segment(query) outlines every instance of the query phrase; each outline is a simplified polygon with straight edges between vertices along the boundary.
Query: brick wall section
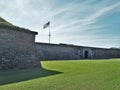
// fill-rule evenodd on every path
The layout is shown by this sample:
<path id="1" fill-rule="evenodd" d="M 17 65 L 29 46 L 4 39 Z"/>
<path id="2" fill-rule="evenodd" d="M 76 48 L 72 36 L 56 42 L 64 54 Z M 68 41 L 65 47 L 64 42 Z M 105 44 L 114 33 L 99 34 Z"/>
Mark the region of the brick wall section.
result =
<path id="1" fill-rule="evenodd" d="M 24 32 L 24 30 L 20 31 L 18 30 L 14 30 L 7 28 L 1 28 L 0 26 L 0 69 L 18 68 L 24 68 L 37 66 L 41 65 L 39 63 L 39 59 L 36 53 L 35 42 L 35 37 L 36 33 L 28 32 Z"/>

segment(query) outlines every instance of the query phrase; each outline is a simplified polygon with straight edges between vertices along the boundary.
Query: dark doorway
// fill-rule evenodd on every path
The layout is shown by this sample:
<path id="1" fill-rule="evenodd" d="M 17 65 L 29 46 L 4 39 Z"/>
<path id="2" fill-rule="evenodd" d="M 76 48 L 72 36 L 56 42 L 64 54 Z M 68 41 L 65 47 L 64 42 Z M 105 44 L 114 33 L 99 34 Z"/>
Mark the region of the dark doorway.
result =
<path id="1" fill-rule="evenodd" d="M 85 59 L 89 58 L 88 57 L 88 53 L 90 52 L 86 51 L 84 53 Z"/>

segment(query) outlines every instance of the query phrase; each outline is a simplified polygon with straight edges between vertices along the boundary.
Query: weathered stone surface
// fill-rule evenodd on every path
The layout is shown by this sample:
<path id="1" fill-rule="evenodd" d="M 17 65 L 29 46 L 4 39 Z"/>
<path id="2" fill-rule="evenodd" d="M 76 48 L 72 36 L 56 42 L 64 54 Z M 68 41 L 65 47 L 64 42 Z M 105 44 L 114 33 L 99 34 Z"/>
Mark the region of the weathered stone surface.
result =
<path id="1" fill-rule="evenodd" d="M 17 68 L 25 68 L 37 66 L 41 66 L 40 65 L 39 59 L 36 52 L 35 41 L 35 33 L 30 33 L 22 31 L 9 29 L 10 28 L 6 29 L 8 28 L 1 28 L 0 26 L 0 69 L 4 69 Z"/>
<path id="2" fill-rule="evenodd" d="M 97 59 L 112 58 L 120 58 L 120 50 L 108 49 L 102 48 L 86 47 L 82 46 L 68 45 L 62 44 L 64 45 L 60 44 L 56 44 L 40 43 L 36 43 L 37 53 L 39 54 L 39 58 L 42 60 L 50 60 L 50 59 L 54 60 L 61 59 L 59 60 L 63 59 L 67 59 L 65 60 L 70 59 Z"/>

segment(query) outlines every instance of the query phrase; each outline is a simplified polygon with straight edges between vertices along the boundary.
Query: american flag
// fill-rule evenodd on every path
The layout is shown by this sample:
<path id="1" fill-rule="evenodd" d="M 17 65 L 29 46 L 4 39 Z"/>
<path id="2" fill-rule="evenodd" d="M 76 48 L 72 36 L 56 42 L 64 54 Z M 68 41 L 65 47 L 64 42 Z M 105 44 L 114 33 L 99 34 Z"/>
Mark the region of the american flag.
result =
<path id="1" fill-rule="evenodd" d="M 51 21 L 47 22 L 47 23 L 43 25 L 43 29 L 47 28 L 48 26 L 49 28 L 50 22 Z"/>

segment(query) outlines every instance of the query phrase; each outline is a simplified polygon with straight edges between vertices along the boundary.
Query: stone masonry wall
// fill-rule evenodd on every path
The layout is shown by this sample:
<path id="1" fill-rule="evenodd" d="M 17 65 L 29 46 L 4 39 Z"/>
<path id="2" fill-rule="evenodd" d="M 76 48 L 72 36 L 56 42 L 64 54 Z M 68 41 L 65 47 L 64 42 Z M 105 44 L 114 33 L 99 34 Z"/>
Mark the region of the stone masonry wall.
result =
<path id="1" fill-rule="evenodd" d="M 95 53 L 94 57 L 99 59 L 100 58 L 120 58 L 120 50 L 114 49 L 94 49 L 96 48 L 93 49 Z"/>
<path id="2" fill-rule="evenodd" d="M 28 33 L 21 31 L 13 30 L 4 28 L 0 28 L 0 69 L 18 68 L 24 68 L 36 66 L 40 65 L 39 62 L 39 58 L 35 55 L 37 55 L 34 40 L 35 42 L 35 34 L 33 33 Z"/>
<path id="3" fill-rule="evenodd" d="M 86 47 L 71 45 L 54 44 L 41 43 L 36 43 L 37 52 L 39 56 L 40 59 L 43 60 L 55 60 L 59 59 L 62 60 L 67 59 L 65 60 L 70 59 L 97 59 L 112 58 L 120 58 L 120 50 L 107 49 L 101 48 Z"/>
<path id="4" fill-rule="evenodd" d="M 40 59 L 43 60 L 49 60 L 49 59 L 53 60 L 62 59 L 60 60 L 64 59 L 68 60 L 66 59 L 78 59 L 82 58 L 82 55 L 78 54 L 80 53 L 81 50 L 82 52 L 82 48 L 79 47 L 78 49 L 77 47 L 75 48 L 71 47 L 62 45 L 54 45 L 37 43 L 36 45 L 37 51 L 38 54 Z"/>

